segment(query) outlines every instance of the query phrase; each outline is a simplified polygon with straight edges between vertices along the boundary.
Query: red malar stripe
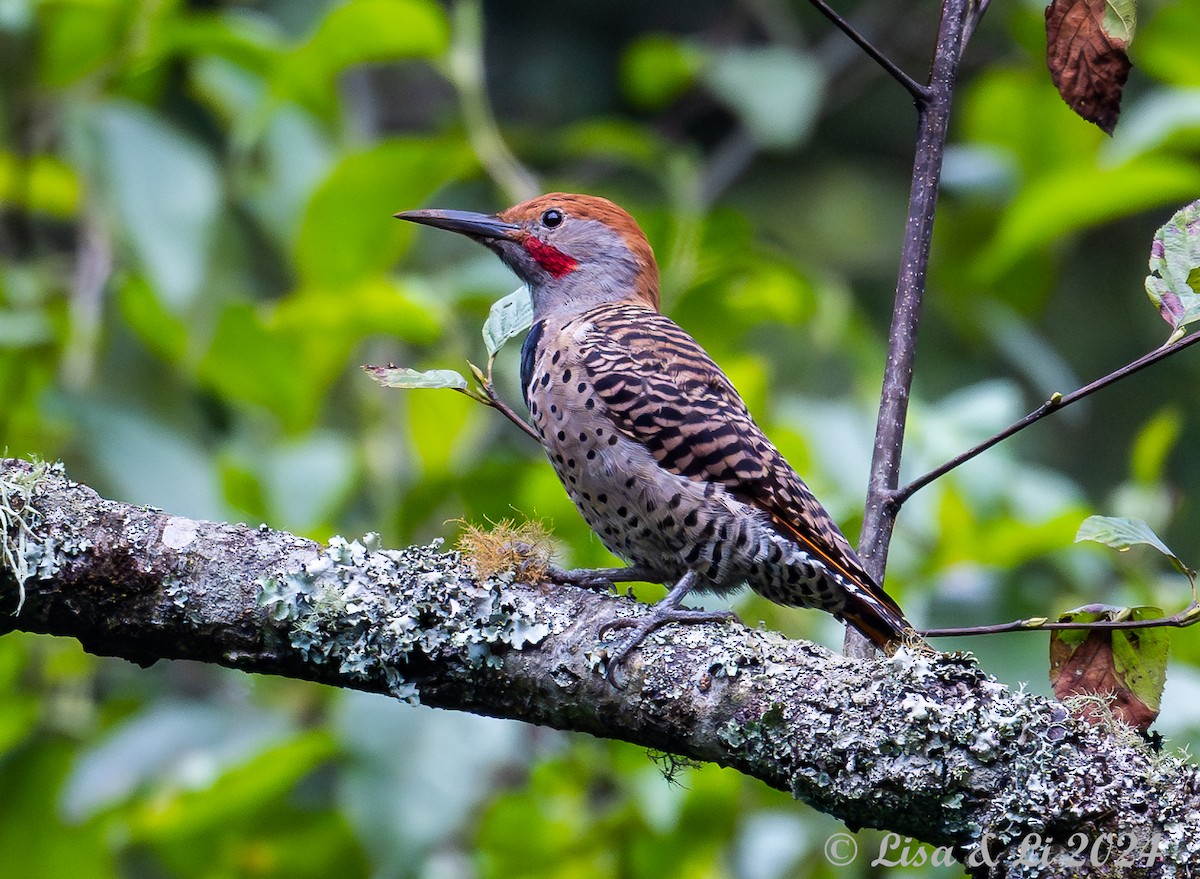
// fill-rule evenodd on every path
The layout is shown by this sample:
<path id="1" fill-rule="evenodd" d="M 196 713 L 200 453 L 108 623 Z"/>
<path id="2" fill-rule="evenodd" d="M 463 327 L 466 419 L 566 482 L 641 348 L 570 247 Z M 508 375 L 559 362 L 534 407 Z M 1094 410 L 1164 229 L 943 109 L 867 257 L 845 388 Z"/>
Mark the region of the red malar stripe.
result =
<path id="1" fill-rule="evenodd" d="M 577 268 L 578 264 L 576 260 L 550 245 L 531 235 L 526 237 L 523 243 L 526 250 L 538 263 L 545 270 L 555 278 L 561 278 Z"/>

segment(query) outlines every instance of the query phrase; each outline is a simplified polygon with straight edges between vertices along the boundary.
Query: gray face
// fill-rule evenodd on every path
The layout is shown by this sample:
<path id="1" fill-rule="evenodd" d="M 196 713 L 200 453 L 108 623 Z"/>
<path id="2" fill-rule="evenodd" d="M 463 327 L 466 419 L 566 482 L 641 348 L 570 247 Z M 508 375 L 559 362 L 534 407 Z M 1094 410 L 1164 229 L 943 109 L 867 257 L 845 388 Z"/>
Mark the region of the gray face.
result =
<path id="1" fill-rule="evenodd" d="M 567 316 L 579 313 L 601 303 L 631 300 L 635 296 L 640 276 L 645 270 L 619 233 L 601 221 L 562 214 L 561 222 L 549 227 L 539 218 L 520 224 L 534 241 L 505 238 L 484 241 L 528 285 L 531 292 L 536 321 L 551 316 Z"/>

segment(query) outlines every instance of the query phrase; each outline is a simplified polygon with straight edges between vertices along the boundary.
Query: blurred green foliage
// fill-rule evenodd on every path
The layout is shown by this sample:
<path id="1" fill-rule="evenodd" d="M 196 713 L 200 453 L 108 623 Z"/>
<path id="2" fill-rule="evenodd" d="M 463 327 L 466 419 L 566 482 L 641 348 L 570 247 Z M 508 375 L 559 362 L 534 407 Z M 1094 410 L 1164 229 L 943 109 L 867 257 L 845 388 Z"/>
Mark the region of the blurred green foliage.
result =
<path id="1" fill-rule="evenodd" d="M 496 210 L 517 196 L 492 182 L 495 134 L 479 114 L 464 113 L 452 80 L 455 52 L 475 52 L 435 1 L 7 0 L 0 10 L 0 442 L 10 454 L 64 459 L 71 474 L 110 496 L 198 517 L 267 523 L 317 538 L 379 530 L 392 544 L 454 535 L 452 520 L 534 516 L 550 520 L 566 563 L 609 563 L 533 445 L 497 415 L 452 392 L 383 390 L 357 368 L 365 362 L 454 369 L 484 357 L 479 328 L 490 304 L 515 283 L 481 248 L 391 221 L 393 211 L 427 205 Z M 484 876 L 822 877 L 864 875 L 881 836 L 863 831 L 857 868 L 833 869 L 820 852 L 837 823 L 725 769 L 685 769 L 671 784 L 638 748 L 177 662 L 145 670 L 85 655 L 75 643 L 12 634 L 0 640 L 0 875 L 25 879 Z M 502 136 L 545 187 L 597 192 L 617 199 L 642 221 L 663 264 L 665 308 L 722 362 L 765 427 L 852 536 L 858 527 L 911 161 L 912 111 L 908 98 L 802 2 L 562 2 L 486 6 L 488 87 Z M 1200 95 L 1195 63 L 1196 4 L 1157 4 L 1143 11 L 1124 117 L 1111 141 L 1073 115 L 1054 92 L 1043 66 L 1039 3 L 994 4 L 967 56 L 939 213 L 905 467 L 917 476 L 1046 399 L 1160 344 L 1166 331 L 1142 291 L 1151 233 L 1200 190 Z M 1199 440 L 1196 357 L 1185 354 L 1040 425 L 919 493 L 901 515 L 887 584 L 921 624 L 956 625 L 1051 614 L 1084 603 L 1183 605 L 1187 583 L 1144 552 L 1118 557 L 1070 541 L 1089 512 L 1145 518 L 1192 567 L 1200 563 L 1200 471 L 1187 452 Z M 1200 740 L 1200 639 L 1175 632 L 1161 728 L 1173 745 Z M 928 61 L 933 7 L 848 2 L 900 64 L 919 75 Z M 988 670 L 1046 690 L 1044 634 L 972 642 Z M 736 607 L 744 619 L 837 644 L 833 622 L 745 597 Z M 502 392 L 517 400 L 514 352 L 503 351 L 496 369 Z"/>

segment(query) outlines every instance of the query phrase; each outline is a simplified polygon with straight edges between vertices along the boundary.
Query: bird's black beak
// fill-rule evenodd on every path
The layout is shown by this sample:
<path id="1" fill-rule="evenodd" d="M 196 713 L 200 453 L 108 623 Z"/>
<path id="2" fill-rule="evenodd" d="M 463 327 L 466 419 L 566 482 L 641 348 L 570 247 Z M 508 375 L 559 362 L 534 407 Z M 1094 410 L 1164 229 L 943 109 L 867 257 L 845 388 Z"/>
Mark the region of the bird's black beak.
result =
<path id="1" fill-rule="evenodd" d="M 466 211 L 430 209 L 424 210 L 403 211 L 393 215 L 396 218 L 451 231 L 486 240 L 511 239 L 522 227 L 505 221 L 496 216 Z"/>

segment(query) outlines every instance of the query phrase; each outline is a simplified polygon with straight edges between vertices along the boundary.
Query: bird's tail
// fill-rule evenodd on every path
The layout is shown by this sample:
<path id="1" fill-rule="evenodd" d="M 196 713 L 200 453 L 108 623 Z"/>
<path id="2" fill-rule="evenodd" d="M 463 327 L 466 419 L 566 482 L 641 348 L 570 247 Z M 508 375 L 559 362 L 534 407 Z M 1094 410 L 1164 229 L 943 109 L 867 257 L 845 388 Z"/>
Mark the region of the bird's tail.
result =
<path id="1" fill-rule="evenodd" d="M 907 637 L 912 637 L 913 627 L 907 620 L 898 604 L 879 587 L 870 582 L 865 586 L 855 583 L 841 617 L 859 631 L 878 647 L 891 654 Z"/>
<path id="2" fill-rule="evenodd" d="M 828 546 L 813 539 L 807 531 L 797 526 L 789 519 L 773 514 L 772 519 L 784 534 L 795 538 L 802 547 L 814 555 L 840 584 L 847 596 L 845 606 L 835 615 L 857 629 L 878 647 L 888 653 L 894 652 L 914 630 L 897 602 L 872 580 L 865 570 L 850 544 L 822 510 L 821 517 L 829 522 L 833 532 L 829 538 L 840 551 L 834 554 L 829 551 Z"/>

